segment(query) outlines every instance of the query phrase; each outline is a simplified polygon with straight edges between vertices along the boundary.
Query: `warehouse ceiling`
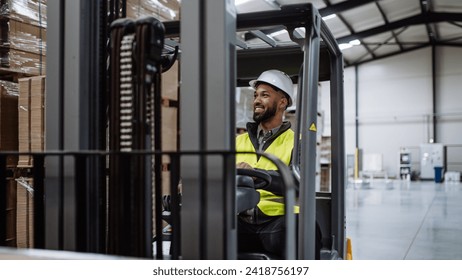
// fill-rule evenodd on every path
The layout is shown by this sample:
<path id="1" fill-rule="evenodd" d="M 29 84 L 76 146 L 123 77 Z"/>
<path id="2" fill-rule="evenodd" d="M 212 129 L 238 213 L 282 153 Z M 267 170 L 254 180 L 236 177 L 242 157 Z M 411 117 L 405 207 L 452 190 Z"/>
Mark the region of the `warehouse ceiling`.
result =
<path id="1" fill-rule="evenodd" d="M 245 13 L 278 9 L 284 5 L 311 3 L 317 8 L 342 49 L 346 66 L 351 66 L 431 46 L 449 46 L 462 47 L 462 0 L 304 0 L 234 0 L 237 13 Z M 268 45 L 268 40 L 273 47 L 281 45 L 290 40 L 287 32 L 282 32 L 276 28 L 238 34 L 238 45 L 245 48 L 262 43 Z M 181 0 L 144 0 L 146 4 L 142 7 L 150 11 L 146 6 L 153 6 L 155 11 L 165 20 L 179 20 Z M 135 4 L 131 9 L 141 10 Z"/>
<path id="2" fill-rule="evenodd" d="M 430 46 L 451 46 L 462 47 L 462 0 L 321 0 L 235 0 L 237 13 L 244 13 L 279 9 L 281 5 L 300 4 L 310 2 L 318 9 L 325 22 L 337 40 L 343 53 L 346 66 L 358 65 L 363 63 Z M 273 39 L 278 44 L 288 40 L 288 35 L 274 28 L 261 31 Z M 240 38 L 250 45 L 258 40 L 255 35 L 243 34 Z"/>

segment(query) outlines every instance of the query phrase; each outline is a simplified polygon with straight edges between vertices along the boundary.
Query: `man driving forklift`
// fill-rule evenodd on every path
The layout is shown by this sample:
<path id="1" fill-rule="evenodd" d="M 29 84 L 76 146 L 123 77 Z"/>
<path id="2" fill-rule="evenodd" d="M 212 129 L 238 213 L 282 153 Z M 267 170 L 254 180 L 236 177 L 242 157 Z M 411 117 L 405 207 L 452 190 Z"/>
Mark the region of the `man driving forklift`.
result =
<path id="1" fill-rule="evenodd" d="M 237 136 L 236 141 L 236 152 L 263 152 L 275 155 L 287 165 L 291 165 L 294 142 L 294 134 L 289 121 L 284 121 L 284 111 L 293 104 L 293 84 L 291 78 L 281 70 L 266 70 L 255 80 L 250 81 L 250 86 L 254 89 L 253 114 L 253 122 L 247 123 L 247 132 Z M 256 207 L 240 213 L 238 219 L 238 252 L 260 252 L 273 255 L 277 258 L 283 257 L 285 234 L 284 201 L 284 187 L 277 168 L 270 160 L 253 153 L 238 153 L 236 157 L 237 168 L 264 170 L 271 176 L 271 184 L 261 189 L 257 189 L 260 195 L 260 201 Z M 316 224 L 316 250 L 315 257 L 319 260 L 320 248 L 320 229 Z M 299 214 L 299 206 L 295 206 L 294 213 Z M 298 226 L 298 214 L 296 221 Z"/>

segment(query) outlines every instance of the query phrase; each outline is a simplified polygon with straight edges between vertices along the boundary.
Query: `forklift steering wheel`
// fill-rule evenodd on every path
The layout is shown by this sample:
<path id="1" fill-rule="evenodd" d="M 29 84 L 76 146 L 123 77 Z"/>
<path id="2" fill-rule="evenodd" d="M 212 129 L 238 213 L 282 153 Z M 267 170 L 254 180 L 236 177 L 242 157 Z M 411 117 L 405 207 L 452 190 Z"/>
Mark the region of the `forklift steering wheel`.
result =
<path id="1" fill-rule="evenodd" d="M 268 172 L 258 169 L 251 169 L 237 168 L 237 175 L 241 175 L 248 176 L 256 178 L 254 182 L 254 188 L 257 189 L 261 189 L 271 184 L 271 177 Z"/>

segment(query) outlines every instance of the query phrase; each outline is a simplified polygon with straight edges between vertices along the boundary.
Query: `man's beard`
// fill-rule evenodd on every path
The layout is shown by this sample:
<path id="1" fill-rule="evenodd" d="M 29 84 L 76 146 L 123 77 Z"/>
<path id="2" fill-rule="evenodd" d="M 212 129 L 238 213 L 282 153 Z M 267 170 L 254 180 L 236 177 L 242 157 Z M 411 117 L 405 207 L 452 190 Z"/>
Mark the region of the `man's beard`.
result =
<path id="1" fill-rule="evenodd" d="M 261 113 L 256 113 L 254 110 L 253 118 L 256 123 L 260 123 L 266 121 L 270 119 L 274 116 L 276 115 L 276 107 L 274 103 L 270 108 L 268 108 Z"/>

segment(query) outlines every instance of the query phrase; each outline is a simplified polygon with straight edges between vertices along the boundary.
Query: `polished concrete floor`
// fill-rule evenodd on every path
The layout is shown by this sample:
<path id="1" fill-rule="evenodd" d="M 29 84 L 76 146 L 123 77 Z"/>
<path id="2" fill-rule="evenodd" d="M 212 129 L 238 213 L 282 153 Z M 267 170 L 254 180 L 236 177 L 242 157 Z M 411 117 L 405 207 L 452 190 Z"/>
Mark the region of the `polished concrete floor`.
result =
<path id="1" fill-rule="evenodd" d="M 436 183 L 428 181 L 375 180 L 371 183 L 350 183 L 347 188 L 346 195 L 346 221 L 347 230 L 346 235 L 352 239 L 353 259 L 368 260 L 455 260 L 462 260 L 462 183 Z"/>

